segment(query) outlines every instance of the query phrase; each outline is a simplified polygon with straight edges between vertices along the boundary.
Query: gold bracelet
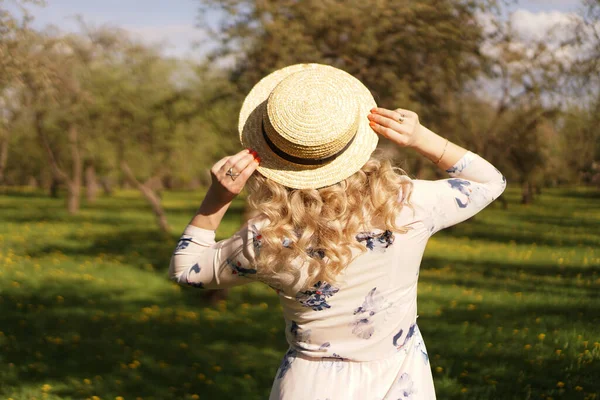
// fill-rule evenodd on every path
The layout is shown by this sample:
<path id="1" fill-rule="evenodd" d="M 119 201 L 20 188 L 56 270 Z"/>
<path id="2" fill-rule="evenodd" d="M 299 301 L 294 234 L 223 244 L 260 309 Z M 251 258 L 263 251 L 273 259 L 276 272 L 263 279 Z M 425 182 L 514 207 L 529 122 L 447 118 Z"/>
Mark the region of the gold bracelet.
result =
<path id="1" fill-rule="evenodd" d="M 444 155 L 448 144 L 448 141 L 450 140 L 446 139 L 446 142 L 442 153 L 438 160 L 435 163 L 436 165 L 439 164 L 439 163 Z"/>

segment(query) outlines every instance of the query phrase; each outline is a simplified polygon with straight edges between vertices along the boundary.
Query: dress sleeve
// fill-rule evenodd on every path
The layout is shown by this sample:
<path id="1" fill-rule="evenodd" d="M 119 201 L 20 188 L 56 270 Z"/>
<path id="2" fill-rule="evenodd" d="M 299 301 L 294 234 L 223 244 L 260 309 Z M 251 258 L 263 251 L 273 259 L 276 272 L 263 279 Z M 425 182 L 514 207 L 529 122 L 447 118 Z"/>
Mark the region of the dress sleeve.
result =
<path id="1" fill-rule="evenodd" d="M 256 270 L 253 265 L 260 246 L 261 237 L 254 224 L 246 224 L 230 238 L 215 243 L 215 232 L 189 225 L 185 229 L 177 245 L 170 261 L 169 272 L 170 278 L 181 285 L 210 289 L 218 289 L 246 284 L 256 280 Z"/>
<path id="2" fill-rule="evenodd" d="M 490 163 L 480 156 L 469 151 L 453 166 L 446 171 L 452 178 L 434 181 L 426 180 L 413 180 L 413 191 L 411 195 L 411 203 L 418 208 L 424 215 L 424 220 L 431 235 L 441 230 L 466 220 L 479 212 L 502 194 L 506 187 L 506 180 L 502 173 Z"/>

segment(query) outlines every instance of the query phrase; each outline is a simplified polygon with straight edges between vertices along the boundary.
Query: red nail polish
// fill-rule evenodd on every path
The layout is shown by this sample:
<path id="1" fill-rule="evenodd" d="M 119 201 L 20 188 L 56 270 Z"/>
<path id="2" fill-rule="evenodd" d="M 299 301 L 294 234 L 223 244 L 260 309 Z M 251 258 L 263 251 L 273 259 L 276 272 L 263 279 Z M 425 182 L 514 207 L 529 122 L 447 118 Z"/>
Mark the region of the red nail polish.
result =
<path id="1" fill-rule="evenodd" d="M 260 164 L 261 160 L 262 159 L 258 156 L 256 156 L 254 160 L 256 162 L 259 164 Z"/>

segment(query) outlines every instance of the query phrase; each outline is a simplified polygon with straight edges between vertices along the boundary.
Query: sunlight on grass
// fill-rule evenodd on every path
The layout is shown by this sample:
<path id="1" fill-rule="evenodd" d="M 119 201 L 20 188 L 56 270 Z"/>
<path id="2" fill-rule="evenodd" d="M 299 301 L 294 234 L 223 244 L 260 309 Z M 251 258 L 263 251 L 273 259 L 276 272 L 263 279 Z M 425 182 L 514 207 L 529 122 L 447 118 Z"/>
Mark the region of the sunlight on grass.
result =
<path id="1" fill-rule="evenodd" d="M 275 371 L 286 348 L 279 302 L 270 288 L 257 284 L 232 289 L 227 299 L 212 307 L 204 300 L 202 291 L 181 288 L 167 280 L 166 269 L 177 238 L 202 198 L 197 192 L 164 193 L 164 202 L 175 233 L 167 235 L 158 232 L 146 203 L 134 192 L 122 192 L 84 207 L 78 216 L 68 216 L 62 199 L 50 199 L 36 192 L 21 191 L 0 196 L 0 362 L 0 399 L 267 399 Z M 468 222 L 437 234 L 430 242 L 422 264 L 419 292 L 419 324 L 427 344 L 439 399 L 600 399 L 600 337 L 597 328 L 600 322 L 600 193 L 584 189 L 547 189 L 535 205 L 519 206 L 517 192 L 507 191 L 508 211 L 496 203 Z M 238 200 L 217 234 L 222 238 L 234 232 L 242 221 L 244 203 Z"/>

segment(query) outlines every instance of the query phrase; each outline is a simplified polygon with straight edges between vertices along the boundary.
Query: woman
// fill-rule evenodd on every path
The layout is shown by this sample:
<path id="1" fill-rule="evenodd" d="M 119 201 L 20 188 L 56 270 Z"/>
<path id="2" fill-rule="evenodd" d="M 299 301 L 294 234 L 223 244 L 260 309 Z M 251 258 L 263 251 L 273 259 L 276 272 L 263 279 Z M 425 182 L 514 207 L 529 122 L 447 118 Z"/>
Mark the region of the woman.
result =
<path id="1" fill-rule="evenodd" d="M 417 324 L 417 284 L 420 263 L 428 238 L 438 231 L 473 216 L 501 194 L 507 184 L 501 173 L 483 158 L 452 143 L 420 125 L 416 114 L 406 110 L 393 111 L 377 107 L 369 90 L 351 75 L 327 65 L 301 64 L 280 69 L 261 80 L 247 96 L 240 113 L 239 131 L 242 144 L 250 149 L 218 161 L 211 170 L 213 182 L 201 206 L 185 230 L 171 260 L 170 277 L 181 284 L 204 288 L 225 288 L 258 280 L 274 287 L 282 304 L 289 347 L 275 376 L 270 399 L 436 399 L 427 352 Z M 452 178 L 434 181 L 412 179 L 386 162 L 371 157 L 380 134 L 400 146 L 414 149 L 448 173 Z M 214 233 L 233 198 L 247 185 L 253 217 L 231 238 L 215 243 Z"/>

